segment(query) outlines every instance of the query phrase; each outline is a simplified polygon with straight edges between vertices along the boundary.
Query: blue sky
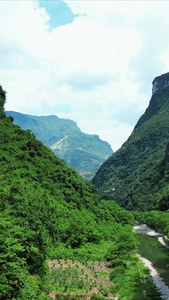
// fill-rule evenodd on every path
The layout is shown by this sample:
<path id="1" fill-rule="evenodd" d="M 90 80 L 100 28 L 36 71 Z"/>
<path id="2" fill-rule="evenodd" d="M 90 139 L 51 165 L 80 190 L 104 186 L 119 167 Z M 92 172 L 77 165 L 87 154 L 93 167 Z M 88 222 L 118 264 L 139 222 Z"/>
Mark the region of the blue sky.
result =
<path id="1" fill-rule="evenodd" d="M 39 2 L 38 0 L 39 7 L 44 8 L 49 16 L 50 16 L 48 23 L 50 27 L 49 31 L 60 26 L 62 26 L 66 24 L 72 23 L 73 21 L 78 15 L 73 13 L 72 11 L 64 1 L 49 0 L 43 1 L 45 0 L 40 0 Z"/>
<path id="2" fill-rule="evenodd" d="M 6 110 L 12 110 L 35 115 L 47 115 L 54 114 L 59 117 L 72 119 L 76 122 L 81 130 L 87 133 L 99 135 L 101 139 L 108 141 L 115 152 L 127 139 L 139 118 L 148 106 L 152 91 L 152 82 L 155 77 L 169 71 L 169 1 L 116 1 L 96 0 L 86 1 L 76 0 L 14 1 L 0 1 L 0 18 L 1 22 L 0 31 L 0 83 L 7 92 Z"/>

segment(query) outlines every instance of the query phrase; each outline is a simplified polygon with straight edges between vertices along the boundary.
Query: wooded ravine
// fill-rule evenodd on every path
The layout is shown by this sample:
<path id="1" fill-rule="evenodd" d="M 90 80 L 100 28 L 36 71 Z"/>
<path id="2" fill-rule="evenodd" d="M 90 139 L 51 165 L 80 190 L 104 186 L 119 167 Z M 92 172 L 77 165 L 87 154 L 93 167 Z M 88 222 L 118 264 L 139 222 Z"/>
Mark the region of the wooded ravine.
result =
<path id="1" fill-rule="evenodd" d="M 59 158 L 47 147 L 37 140 L 30 130 L 24 130 L 13 124 L 13 118 L 5 114 L 4 109 L 6 92 L 0 86 L 0 213 L 0 299 L 4 300 L 65 299 L 111 299 L 136 300 L 159 299 L 160 295 L 153 283 L 152 279 L 148 270 L 137 256 L 138 242 L 137 234 L 132 230 L 136 222 L 144 222 L 149 226 L 169 236 L 168 185 L 168 152 L 169 130 L 167 121 L 169 104 L 168 87 L 163 88 L 155 93 L 146 112 L 146 116 L 139 121 L 128 141 L 101 166 L 93 181 L 96 186 L 83 178 L 73 169 L 67 166 L 64 160 Z M 115 188 L 115 192 L 104 193 L 105 188 L 110 190 L 110 186 Z M 158 121 L 158 129 L 153 130 L 156 126 Z"/>

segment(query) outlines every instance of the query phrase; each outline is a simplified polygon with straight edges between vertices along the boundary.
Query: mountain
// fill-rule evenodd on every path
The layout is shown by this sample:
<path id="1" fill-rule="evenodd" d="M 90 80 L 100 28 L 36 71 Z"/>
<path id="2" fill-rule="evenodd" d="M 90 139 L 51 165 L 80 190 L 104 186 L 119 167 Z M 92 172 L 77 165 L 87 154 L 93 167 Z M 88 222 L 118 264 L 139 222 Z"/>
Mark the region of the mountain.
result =
<path id="1" fill-rule="evenodd" d="M 54 153 L 60 158 L 66 161 L 67 165 L 77 170 L 79 174 L 89 181 L 92 178 L 100 166 L 113 152 L 110 145 L 106 142 L 101 140 L 98 135 L 92 135 L 84 133 L 80 130 L 75 122 L 71 120 L 59 118 L 55 115 L 47 116 L 35 116 L 23 114 L 17 112 L 11 111 L 6 111 L 6 115 L 14 117 L 14 124 L 21 126 L 21 128 L 30 130 L 35 134 L 36 138 L 42 142 L 45 145 L 51 148 Z"/>
<path id="2" fill-rule="evenodd" d="M 92 255 L 102 260 L 112 242 L 119 234 L 119 248 L 122 236 L 130 240 L 126 245 L 124 259 L 121 254 L 121 260 L 130 260 L 135 248 L 135 242 L 132 230 L 134 219 L 132 214 L 122 209 L 114 202 L 100 202 L 95 187 L 84 179 L 74 170 L 68 167 L 64 161 L 59 159 L 49 148 L 44 146 L 29 130 L 25 131 L 12 123 L 12 117 L 7 117 L 1 109 L 0 112 L 0 195 L 0 300 L 17 299 L 24 300 L 37 299 L 50 300 L 49 291 L 54 290 L 58 291 L 58 287 L 49 281 L 49 272 L 46 259 L 57 259 L 61 264 L 60 259 L 77 261 L 92 261 Z M 75 269 L 69 267 L 68 271 L 63 269 L 63 273 Z M 68 299 L 80 299 L 81 297 L 70 298 L 68 294 Z M 91 291 L 91 281 L 87 288 Z M 61 285 L 61 292 L 65 291 Z M 111 258 L 111 253 L 109 253 L 109 261 Z"/>
<path id="3" fill-rule="evenodd" d="M 118 297 L 122 299 L 159 299 L 160 295 L 153 285 L 151 277 L 135 253 L 137 248 L 137 238 L 133 231 L 134 219 L 133 214 L 121 208 L 113 201 L 101 201 L 96 193 L 96 188 L 84 179 L 74 170 L 68 167 L 64 160 L 60 159 L 47 147 L 37 140 L 30 130 L 23 131 L 20 126 L 12 124 L 13 118 L 5 115 L 3 106 L 0 110 L 0 231 L 0 300 L 20 300 L 81 299 L 104 299 Z"/>
<path id="4" fill-rule="evenodd" d="M 165 189 L 165 195 L 169 194 L 166 190 L 166 184 L 167 180 L 163 178 L 167 176 L 165 172 L 168 167 L 168 160 L 169 125 L 169 72 L 155 78 L 153 82 L 152 96 L 148 107 L 143 115 L 141 116 L 128 140 L 123 144 L 121 148 L 106 160 L 97 172 L 92 181 L 97 187 L 102 198 L 107 199 L 112 199 L 129 210 L 138 210 L 165 209 L 161 204 L 161 199 Z M 168 208 L 169 206 L 164 206 Z"/>

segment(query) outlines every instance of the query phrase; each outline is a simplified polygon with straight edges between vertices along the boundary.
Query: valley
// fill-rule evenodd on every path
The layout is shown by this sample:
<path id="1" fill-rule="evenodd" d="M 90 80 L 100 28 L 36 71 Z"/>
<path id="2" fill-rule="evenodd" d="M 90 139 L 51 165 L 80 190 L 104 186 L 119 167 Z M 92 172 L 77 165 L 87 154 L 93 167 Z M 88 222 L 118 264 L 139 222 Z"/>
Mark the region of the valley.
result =
<path id="1" fill-rule="evenodd" d="M 69 300 L 82 299 L 101 300 L 105 299 L 132 300 L 160 300 L 161 294 L 154 283 L 149 270 L 138 256 L 137 253 L 154 263 L 154 268 L 164 274 L 164 280 L 167 285 L 168 269 L 161 266 L 168 264 L 168 249 L 160 250 L 165 247 L 146 236 L 139 236 L 132 229 L 137 224 L 146 224 L 153 230 L 169 238 L 169 190 L 168 186 L 169 172 L 169 77 L 168 73 L 155 78 L 153 82 L 153 94 L 148 107 L 137 123 L 131 135 L 118 151 L 113 154 L 109 144 L 100 140 L 98 136 L 83 134 L 73 121 L 63 119 L 59 120 L 56 116 L 42 117 L 31 116 L 10 111 L 5 114 L 6 93 L 1 86 L 0 101 L 0 179 L 0 267 L 2 271 L 0 275 L 0 300 L 37 300 L 64 299 Z M 92 175 L 97 171 L 91 182 Z M 90 175 L 86 179 L 85 174 Z"/>

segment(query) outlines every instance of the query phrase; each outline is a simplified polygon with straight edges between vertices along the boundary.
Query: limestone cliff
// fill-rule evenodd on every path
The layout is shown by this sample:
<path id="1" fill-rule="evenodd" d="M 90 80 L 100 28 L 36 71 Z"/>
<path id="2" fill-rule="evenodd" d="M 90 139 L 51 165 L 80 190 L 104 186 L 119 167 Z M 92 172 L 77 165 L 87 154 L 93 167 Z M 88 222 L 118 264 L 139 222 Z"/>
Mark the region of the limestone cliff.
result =
<path id="1" fill-rule="evenodd" d="M 152 83 L 153 87 L 152 85 L 152 94 L 153 94 L 157 91 L 161 90 L 166 87 L 169 86 L 169 73 L 165 73 L 167 74 L 164 74 L 155 78 Z"/>
<path id="2" fill-rule="evenodd" d="M 98 191 L 103 199 L 114 200 L 122 206 L 130 210 L 144 210 L 161 209 L 159 210 L 169 209 L 169 194 L 168 189 L 169 167 L 169 97 L 169 72 L 153 79 L 153 93 L 148 106 L 145 112 L 138 121 L 132 133 L 128 139 L 117 152 L 116 152 L 103 163 L 92 180 L 98 189 Z"/>

